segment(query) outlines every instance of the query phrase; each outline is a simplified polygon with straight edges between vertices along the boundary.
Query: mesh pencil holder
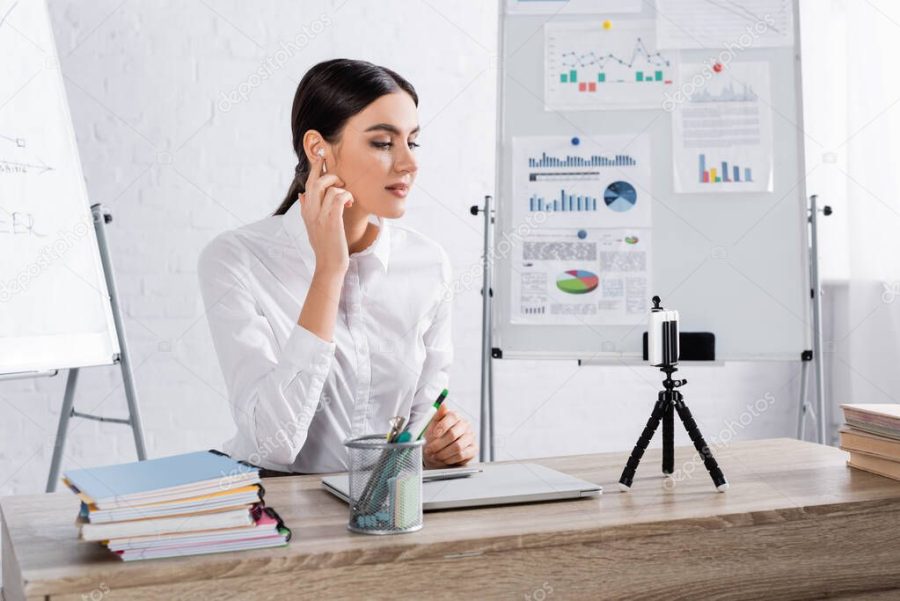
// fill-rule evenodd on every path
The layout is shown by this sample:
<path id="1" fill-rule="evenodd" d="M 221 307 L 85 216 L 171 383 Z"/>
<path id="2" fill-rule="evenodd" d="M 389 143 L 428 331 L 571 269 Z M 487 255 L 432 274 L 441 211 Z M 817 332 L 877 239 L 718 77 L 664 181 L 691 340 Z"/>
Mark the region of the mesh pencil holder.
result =
<path id="1" fill-rule="evenodd" d="M 393 534 L 411 532 L 421 529 L 423 524 L 422 489 L 422 448 L 425 441 L 421 440 L 402 443 L 387 443 L 386 435 L 369 435 L 344 441 L 349 453 L 349 477 L 350 513 L 348 527 L 351 531 L 369 534 Z"/>

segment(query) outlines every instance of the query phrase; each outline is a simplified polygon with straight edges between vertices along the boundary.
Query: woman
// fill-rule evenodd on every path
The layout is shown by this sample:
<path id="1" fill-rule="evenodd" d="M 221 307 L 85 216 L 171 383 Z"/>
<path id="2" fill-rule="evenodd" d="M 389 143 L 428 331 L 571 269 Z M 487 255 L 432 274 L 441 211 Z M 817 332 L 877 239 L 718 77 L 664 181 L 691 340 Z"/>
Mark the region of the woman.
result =
<path id="1" fill-rule="evenodd" d="M 301 474 L 347 470 L 345 438 L 389 431 L 388 419 L 399 414 L 412 420 L 423 414 L 447 385 L 452 356 L 449 291 L 451 269 L 448 257 L 440 245 L 414 231 L 388 222 L 404 215 L 406 198 L 417 174 L 416 146 L 418 97 L 412 85 L 391 70 L 362 61 L 338 59 L 318 63 L 304 75 L 296 90 L 292 111 L 293 146 L 299 159 L 288 194 L 273 216 L 218 236 L 200 253 L 199 276 L 213 341 L 224 376 L 238 434 L 224 446 L 230 455 L 271 470 Z M 462 466 L 477 454 L 472 425 L 444 405 L 427 430 L 423 458 L 426 467 Z"/>

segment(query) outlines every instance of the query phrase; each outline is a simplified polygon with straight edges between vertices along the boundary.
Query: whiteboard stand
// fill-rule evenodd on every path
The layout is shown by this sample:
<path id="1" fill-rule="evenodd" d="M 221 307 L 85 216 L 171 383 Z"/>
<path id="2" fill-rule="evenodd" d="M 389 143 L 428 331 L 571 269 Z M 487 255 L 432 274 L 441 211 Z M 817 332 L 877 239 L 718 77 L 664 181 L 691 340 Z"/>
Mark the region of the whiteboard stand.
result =
<path id="1" fill-rule="evenodd" d="M 802 352 L 801 388 L 797 432 L 797 439 L 804 440 L 806 416 L 810 415 L 817 427 L 817 441 L 821 444 L 832 445 L 831 434 L 825 427 L 830 421 L 830 416 L 826 416 L 825 403 L 822 346 L 821 299 L 821 288 L 818 267 L 817 221 L 819 212 L 826 217 L 832 214 L 832 208 L 826 204 L 820 211 L 817 206 L 817 195 L 810 195 L 808 204 L 809 242 L 810 296 L 812 302 L 813 332 L 813 350 Z M 815 363 L 816 404 L 814 412 L 808 398 L 808 372 L 810 360 Z"/>
<path id="2" fill-rule="evenodd" d="M 100 205 L 90 205 L 46 0 L 9 1 L 1 19 L 3 34 L 12 26 L 16 35 L 0 35 L 0 56 L 15 58 L 0 65 L 0 97 L 5 98 L 0 127 L 14 142 L 15 151 L 3 144 L 4 160 L 17 168 L 0 179 L 0 197 L 6 213 L 25 215 L 19 236 L 4 237 L 0 293 L 4 305 L 0 312 L 3 334 L 0 338 L 0 380 L 51 377 L 66 369 L 68 376 L 46 491 L 56 488 L 69 421 L 72 416 L 131 425 L 139 459 L 146 457 L 133 375 L 104 227 L 112 220 Z M 117 364 L 121 367 L 129 414 L 127 419 L 113 419 L 79 413 L 72 408 L 80 368 Z M 36 278 L 52 265 L 55 272 L 69 271 L 61 276 L 48 275 L 37 283 Z M 57 230 L 57 238 L 41 248 L 40 239 Z M 7 19 L 13 11 L 15 26 Z"/>
<path id="3" fill-rule="evenodd" d="M 495 227 L 502 236 L 516 232 L 516 182 L 526 175 L 514 149 L 520 140 L 533 145 L 535 155 L 582 135 L 643 137 L 651 153 L 643 158 L 653 170 L 649 199 L 669 209 L 652 213 L 651 286 L 661 290 L 676 290 L 685 274 L 679 268 L 704 256 L 708 260 L 690 274 L 692 286 L 680 288 L 677 304 L 683 319 L 697 331 L 716 334 L 716 361 L 797 361 L 804 353 L 812 356 L 822 392 L 821 340 L 811 340 L 820 318 L 810 315 L 811 269 L 808 202 L 804 174 L 804 137 L 795 124 L 803 122 L 799 0 L 785 0 L 780 9 L 786 29 L 777 33 L 785 39 L 749 46 L 734 63 L 752 71 L 764 69 L 771 92 L 760 111 L 772 110 L 769 184 L 765 190 L 743 192 L 728 203 L 711 202 L 710 195 L 677 191 L 672 146 L 676 114 L 666 116 L 659 105 L 568 105 L 546 96 L 555 72 L 551 61 L 559 52 L 585 49 L 596 44 L 593 38 L 578 39 L 583 24 L 605 12 L 598 8 L 594 13 L 546 15 L 504 10 L 510 3 L 497 3 L 499 30 L 495 202 Z M 492 359 L 570 359 L 606 365 L 642 364 L 642 328 L 622 323 L 598 323 L 586 328 L 560 320 L 523 319 L 513 300 L 516 252 L 485 253 L 493 259 L 492 273 L 496 278 L 489 344 L 483 344 L 483 370 L 489 374 L 487 348 Z M 639 11 L 619 14 L 616 19 L 638 33 L 660 18 L 653 2 L 642 2 Z M 683 65 L 706 64 L 714 47 L 687 41 L 683 48 L 671 48 Z M 703 16 L 702 5 L 718 6 L 711 0 L 691 4 L 680 18 L 685 24 Z M 734 240 L 735 252 L 720 253 L 715 241 L 699 233 L 717 231 L 721 240 Z M 823 396 L 818 401 L 817 431 L 824 443 L 824 403 Z M 620 44 L 623 53 L 631 39 L 636 45 L 641 37 L 629 35 L 609 44 Z M 493 398 L 482 392 L 488 411 L 494 408 Z M 746 315 L 748 319 L 731 319 L 733 314 Z M 599 52 L 614 55 L 606 45 Z"/>
<path id="4" fill-rule="evenodd" d="M 476 205 L 470 206 L 470 213 L 476 216 L 481 212 L 484 216 L 483 284 L 482 290 L 483 304 L 481 362 L 480 434 L 479 461 L 494 461 L 493 379 L 492 362 L 492 312 L 493 290 L 492 286 L 493 268 L 494 213 L 492 196 L 485 195 L 483 208 Z"/>
<path id="5" fill-rule="evenodd" d="M 63 403 L 60 416 L 46 491 L 51 492 L 55 491 L 70 417 L 79 417 L 104 422 L 130 425 L 133 433 L 138 460 L 146 460 L 146 452 L 131 361 L 126 339 L 123 321 L 105 233 L 105 225 L 112 221 L 112 216 L 103 210 L 102 205 L 96 204 L 91 206 L 92 215 L 109 296 L 120 351 L 114 358 L 114 362 L 120 364 L 129 414 L 128 419 L 112 418 L 78 412 L 74 408 L 74 396 L 79 372 L 79 368 L 69 369 Z M 51 375 L 55 375 L 55 369 Z"/>

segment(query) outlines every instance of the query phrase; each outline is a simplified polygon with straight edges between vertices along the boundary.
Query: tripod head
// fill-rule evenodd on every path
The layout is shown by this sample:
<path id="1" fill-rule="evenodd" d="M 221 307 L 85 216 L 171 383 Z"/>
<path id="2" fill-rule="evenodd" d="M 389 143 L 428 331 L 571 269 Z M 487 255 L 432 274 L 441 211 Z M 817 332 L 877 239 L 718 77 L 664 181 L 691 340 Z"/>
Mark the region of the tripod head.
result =
<path id="1" fill-rule="evenodd" d="M 662 382 L 666 391 L 671 391 L 687 384 L 687 379 L 683 379 L 673 380 L 671 375 L 679 369 L 670 365 L 660 367 L 660 371 L 666 374 L 666 379 Z"/>

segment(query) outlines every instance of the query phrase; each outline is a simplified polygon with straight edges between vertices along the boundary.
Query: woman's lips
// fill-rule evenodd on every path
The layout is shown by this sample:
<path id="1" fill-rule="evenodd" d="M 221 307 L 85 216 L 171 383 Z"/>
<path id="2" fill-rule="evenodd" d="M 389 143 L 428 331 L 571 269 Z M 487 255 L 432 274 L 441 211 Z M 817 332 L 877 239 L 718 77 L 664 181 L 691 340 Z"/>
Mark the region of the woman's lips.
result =
<path id="1" fill-rule="evenodd" d="M 408 195 L 409 187 L 405 185 L 396 185 L 394 186 L 386 187 L 385 189 L 394 195 L 400 198 L 404 198 Z"/>

